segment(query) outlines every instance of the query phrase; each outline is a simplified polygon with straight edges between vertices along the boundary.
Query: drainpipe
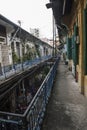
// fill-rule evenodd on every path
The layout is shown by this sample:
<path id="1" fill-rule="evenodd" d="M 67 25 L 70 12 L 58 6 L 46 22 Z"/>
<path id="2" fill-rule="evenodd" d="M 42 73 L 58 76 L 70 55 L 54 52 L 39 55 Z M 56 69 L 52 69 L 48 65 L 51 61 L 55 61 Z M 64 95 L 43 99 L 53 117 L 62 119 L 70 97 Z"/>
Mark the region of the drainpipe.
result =
<path id="1" fill-rule="evenodd" d="M 52 24 L 53 28 L 53 58 L 55 54 L 55 49 L 54 51 L 55 47 L 54 49 L 55 41 L 55 25 L 54 16 L 52 14 L 53 18 L 53 26 Z"/>

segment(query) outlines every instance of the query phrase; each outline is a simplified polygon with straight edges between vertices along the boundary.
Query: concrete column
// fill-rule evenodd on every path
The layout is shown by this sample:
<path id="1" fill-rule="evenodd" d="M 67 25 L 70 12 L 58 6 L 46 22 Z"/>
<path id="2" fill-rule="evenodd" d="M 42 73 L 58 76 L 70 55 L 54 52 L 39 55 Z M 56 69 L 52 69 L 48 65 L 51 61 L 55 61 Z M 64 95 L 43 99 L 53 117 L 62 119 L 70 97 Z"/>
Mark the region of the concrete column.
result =
<path id="1" fill-rule="evenodd" d="M 16 45 L 16 41 L 14 41 L 13 45 L 14 43 L 14 52 L 16 53 L 17 52 Z"/>
<path id="2" fill-rule="evenodd" d="M 84 6 L 80 5 L 80 8 L 78 16 L 79 22 L 79 32 L 80 40 L 79 53 L 79 84 L 81 93 L 84 94 L 84 71 L 83 73 L 84 68 L 83 70 L 84 64 L 82 63 L 84 63 L 83 59 L 84 61 L 83 50 L 84 52 L 83 42 L 83 7 Z"/>
<path id="3" fill-rule="evenodd" d="M 22 42 L 20 42 L 20 56 L 22 59 L 23 54 L 22 56 Z"/>

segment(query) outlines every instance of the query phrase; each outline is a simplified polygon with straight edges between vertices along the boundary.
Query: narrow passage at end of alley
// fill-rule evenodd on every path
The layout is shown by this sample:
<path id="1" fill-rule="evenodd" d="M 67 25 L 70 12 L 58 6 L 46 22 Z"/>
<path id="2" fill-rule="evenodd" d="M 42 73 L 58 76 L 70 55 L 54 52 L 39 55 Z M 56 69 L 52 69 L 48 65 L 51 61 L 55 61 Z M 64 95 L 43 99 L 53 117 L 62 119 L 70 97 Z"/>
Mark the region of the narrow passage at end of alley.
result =
<path id="1" fill-rule="evenodd" d="M 87 130 L 87 99 L 82 95 L 81 95 L 79 91 L 79 87 L 77 83 L 76 83 L 71 71 L 69 71 L 68 66 L 63 63 L 65 62 L 61 61 L 58 67 L 56 78 L 54 82 L 54 84 L 50 100 L 47 107 L 47 110 L 45 114 L 44 122 L 43 122 L 41 130 L 74 130 Z"/>

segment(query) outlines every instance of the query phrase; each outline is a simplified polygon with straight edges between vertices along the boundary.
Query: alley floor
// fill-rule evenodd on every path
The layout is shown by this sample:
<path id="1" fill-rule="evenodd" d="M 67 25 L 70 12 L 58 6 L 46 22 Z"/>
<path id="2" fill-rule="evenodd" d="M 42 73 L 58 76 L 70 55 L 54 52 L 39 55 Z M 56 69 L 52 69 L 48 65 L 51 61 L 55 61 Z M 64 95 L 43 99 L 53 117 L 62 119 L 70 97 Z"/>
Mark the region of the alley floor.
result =
<path id="1" fill-rule="evenodd" d="M 79 91 L 79 87 L 77 83 L 76 83 L 71 71 L 69 71 L 67 66 L 63 63 L 65 62 L 60 61 L 59 65 L 58 66 L 56 78 L 54 82 L 54 84 L 51 96 L 49 100 L 49 102 L 47 106 L 47 110 L 45 114 L 45 116 L 41 130 L 87 130 L 87 98 L 86 98 L 82 95 L 81 95 Z"/>

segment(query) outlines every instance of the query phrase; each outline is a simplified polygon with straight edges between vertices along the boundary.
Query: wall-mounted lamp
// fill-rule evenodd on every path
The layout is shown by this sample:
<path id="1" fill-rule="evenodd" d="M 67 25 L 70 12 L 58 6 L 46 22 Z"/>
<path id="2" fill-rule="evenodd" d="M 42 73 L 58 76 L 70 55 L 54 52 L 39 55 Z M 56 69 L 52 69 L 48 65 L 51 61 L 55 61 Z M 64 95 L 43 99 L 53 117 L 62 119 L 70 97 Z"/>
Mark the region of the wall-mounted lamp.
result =
<path id="1" fill-rule="evenodd" d="M 47 9 L 52 8 L 52 1 L 51 3 L 47 3 L 46 5 Z"/>

